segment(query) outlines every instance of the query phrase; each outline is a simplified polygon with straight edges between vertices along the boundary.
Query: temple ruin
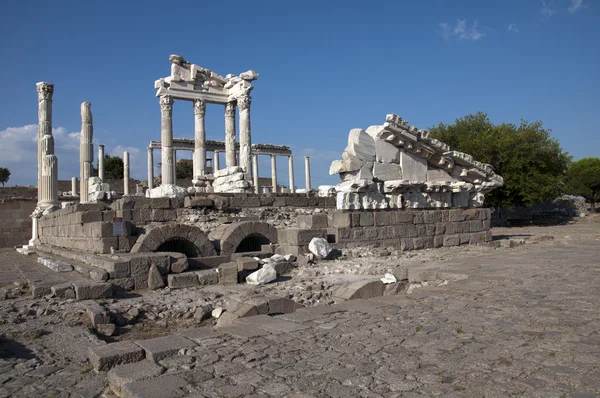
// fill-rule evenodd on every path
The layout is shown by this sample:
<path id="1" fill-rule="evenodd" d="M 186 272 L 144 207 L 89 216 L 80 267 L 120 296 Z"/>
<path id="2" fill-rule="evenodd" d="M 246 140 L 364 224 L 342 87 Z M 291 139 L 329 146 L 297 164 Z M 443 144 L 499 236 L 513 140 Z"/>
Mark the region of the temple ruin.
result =
<path id="1" fill-rule="evenodd" d="M 79 270 L 96 281 L 100 291 L 141 289 L 156 286 L 156 275 L 173 288 L 215 283 L 239 283 L 250 271 L 235 261 L 241 257 L 263 257 L 275 254 L 299 256 L 308 252 L 311 241 L 316 237 L 338 250 L 366 246 L 409 250 L 484 243 L 491 241 L 490 210 L 483 208 L 484 194 L 504 183 L 489 165 L 478 162 L 469 155 L 451 150 L 447 145 L 430 137 L 426 130 L 419 130 L 396 115 L 387 115 L 384 124 L 350 131 L 347 145 L 340 160 L 333 161 L 329 173 L 340 175 L 342 183 L 311 189 L 309 157 L 305 157 L 305 189 L 295 189 L 292 152 L 288 146 L 252 143 L 250 122 L 251 84 L 259 75 L 253 71 L 223 77 L 172 54 L 170 76 L 155 81 L 161 112 L 161 141 L 151 141 L 148 147 L 148 184 L 146 192 L 129 190 L 129 156 L 125 153 L 124 194 L 121 198 L 111 193 L 103 180 L 104 145 L 98 145 L 99 176 L 91 178 L 90 171 L 93 158 L 91 104 L 82 103 L 80 202 L 63 202 L 60 208 L 56 189 L 57 171 L 51 132 L 51 106 L 53 87 L 50 83 L 38 83 L 39 125 L 38 181 L 39 199 L 33 218 L 32 240 L 23 250 L 32 249 L 76 260 L 86 265 Z M 261 193 L 257 161 L 260 155 L 271 156 L 272 187 L 277 187 L 276 156 L 289 157 L 289 192 Z M 172 107 L 175 100 L 193 101 L 195 120 L 194 139 L 173 138 Z M 207 104 L 223 104 L 225 111 L 225 141 L 207 140 L 204 119 Z M 175 171 L 176 151 L 193 151 L 193 182 L 189 190 L 177 186 Z M 162 184 L 154 188 L 154 149 L 161 149 Z M 239 143 L 236 139 L 235 108 L 240 110 Z M 225 168 L 220 167 L 219 155 L 225 152 Z M 212 166 L 206 152 L 214 154 Z"/>

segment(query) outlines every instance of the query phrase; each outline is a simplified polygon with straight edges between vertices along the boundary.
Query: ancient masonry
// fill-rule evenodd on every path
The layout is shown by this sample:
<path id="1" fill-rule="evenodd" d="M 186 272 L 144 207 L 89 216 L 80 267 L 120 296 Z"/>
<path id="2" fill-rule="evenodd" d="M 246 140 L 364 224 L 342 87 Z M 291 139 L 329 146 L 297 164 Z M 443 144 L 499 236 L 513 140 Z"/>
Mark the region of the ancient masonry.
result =
<path id="1" fill-rule="evenodd" d="M 155 83 L 161 106 L 161 142 L 151 141 L 148 153 L 148 190 L 133 193 L 125 183 L 125 195 L 119 198 L 109 192 L 102 179 L 88 175 L 92 159 L 92 123 L 90 103 L 82 103 L 81 162 L 81 199 L 96 203 L 64 203 L 59 209 L 56 190 L 56 161 L 51 133 L 51 102 L 53 86 L 47 83 L 38 83 L 40 113 L 39 202 L 34 217 L 33 237 L 28 248 L 69 258 L 79 264 L 77 269 L 102 285 L 100 290 L 105 294 L 107 284 L 121 290 L 162 287 L 166 284 L 173 288 L 216 283 L 237 283 L 260 267 L 254 257 L 266 257 L 274 254 L 299 256 L 307 252 L 309 244 L 314 238 L 326 239 L 336 249 L 371 246 L 410 250 L 485 243 L 491 240 L 490 210 L 482 208 L 484 194 L 504 183 L 490 166 L 476 161 L 469 155 L 451 150 L 447 145 L 430 137 L 426 130 L 418 130 L 396 115 L 388 115 L 383 125 L 351 130 L 342 159 L 332 162 L 330 174 L 340 173 L 341 184 L 311 190 L 309 158 L 305 158 L 306 190 L 294 189 L 292 155 L 288 147 L 250 143 L 250 83 L 259 76 L 253 71 L 222 77 L 209 70 L 187 62 L 181 56 L 172 55 L 171 75 Z M 275 155 L 288 156 L 290 164 L 290 192 L 260 193 L 257 158 L 259 154 L 272 156 L 272 186 L 277 187 Z M 172 132 L 172 108 L 174 98 L 194 101 L 195 129 L 194 140 L 174 139 Z M 208 141 L 205 136 L 204 117 L 207 102 L 225 105 L 225 142 Z M 174 167 L 177 150 L 194 150 L 194 182 L 189 191 L 177 186 Z M 154 187 L 153 148 L 162 149 L 162 185 Z M 240 109 L 240 142 L 235 141 L 235 107 Z M 219 168 L 219 152 L 225 151 L 226 168 Z M 125 181 L 129 176 L 129 156 L 125 152 Z M 214 153 L 214 167 L 210 167 L 207 151 Z M 279 265 L 277 273 L 286 272 L 286 266 Z M 290 219 L 286 224 L 277 223 L 278 218 Z M 99 160 L 103 158 L 103 147 L 99 147 Z M 99 162 L 100 174 L 103 178 L 103 165 Z"/>

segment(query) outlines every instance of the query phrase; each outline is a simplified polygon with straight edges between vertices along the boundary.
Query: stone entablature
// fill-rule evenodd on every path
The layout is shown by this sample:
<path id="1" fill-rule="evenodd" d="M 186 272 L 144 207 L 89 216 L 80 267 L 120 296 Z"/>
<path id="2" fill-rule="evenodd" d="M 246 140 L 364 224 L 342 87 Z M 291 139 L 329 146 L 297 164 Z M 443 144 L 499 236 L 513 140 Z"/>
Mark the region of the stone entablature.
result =
<path id="1" fill-rule="evenodd" d="M 342 156 L 342 160 L 334 160 L 330 168 L 330 175 L 339 174 L 343 182 L 336 186 L 338 209 L 351 210 L 369 209 L 477 207 L 483 206 L 484 194 L 503 185 L 503 178 L 496 174 L 491 165 L 478 162 L 470 155 L 456 151 L 452 151 L 448 145 L 430 137 L 428 130 L 419 130 L 397 115 L 390 114 L 383 125 L 371 126 L 365 130 L 355 128 L 349 132 L 348 145 Z"/>

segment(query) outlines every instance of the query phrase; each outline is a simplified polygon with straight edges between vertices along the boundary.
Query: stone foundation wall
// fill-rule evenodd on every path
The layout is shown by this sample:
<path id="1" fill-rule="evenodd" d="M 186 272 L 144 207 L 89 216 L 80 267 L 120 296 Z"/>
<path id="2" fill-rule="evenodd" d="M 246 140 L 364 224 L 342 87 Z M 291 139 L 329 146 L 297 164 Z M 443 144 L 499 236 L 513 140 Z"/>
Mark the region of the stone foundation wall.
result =
<path id="1" fill-rule="evenodd" d="M 30 217 L 36 205 L 37 200 L 23 199 L 4 199 L 0 201 L 0 247 L 12 247 L 19 245 L 26 244 L 31 238 L 31 234 L 32 222 Z"/>
<path id="2" fill-rule="evenodd" d="M 343 211 L 332 212 L 328 215 L 307 215 L 298 221 L 299 228 L 291 228 L 278 231 L 278 246 L 275 252 L 282 253 L 300 254 L 307 251 L 310 240 L 315 237 L 325 237 L 338 249 L 364 246 L 391 247 L 402 250 L 414 250 L 466 244 L 476 244 L 491 241 L 491 209 L 453 209 L 451 210 L 377 210 Z"/>

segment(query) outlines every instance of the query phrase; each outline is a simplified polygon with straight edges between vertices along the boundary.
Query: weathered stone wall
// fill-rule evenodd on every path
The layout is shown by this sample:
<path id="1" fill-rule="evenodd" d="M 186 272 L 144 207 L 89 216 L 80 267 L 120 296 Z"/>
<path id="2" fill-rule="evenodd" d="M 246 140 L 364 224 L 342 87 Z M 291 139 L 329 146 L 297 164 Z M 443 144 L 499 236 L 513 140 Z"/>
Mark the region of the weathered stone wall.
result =
<path id="1" fill-rule="evenodd" d="M 454 209 L 450 210 L 378 210 L 340 211 L 332 212 L 328 215 L 309 215 L 301 217 L 298 223 L 299 227 L 278 230 L 278 252 L 297 254 L 307 251 L 310 240 L 315 237 L 325 237 L 339 249 L 364 246 L 391 247 L 402 250 L 413 250 L 489 242 L 492 238 L 490 209 Z"/>
<path id="2" fill-rule="evenodd" d="M 12 247 L 18 245 L 26 244 L 31 237 L 32 222 L 30 217 L 37 203 L 36 199 L 0 199 L 0 247 Z"/>

